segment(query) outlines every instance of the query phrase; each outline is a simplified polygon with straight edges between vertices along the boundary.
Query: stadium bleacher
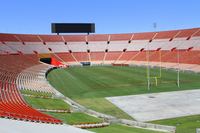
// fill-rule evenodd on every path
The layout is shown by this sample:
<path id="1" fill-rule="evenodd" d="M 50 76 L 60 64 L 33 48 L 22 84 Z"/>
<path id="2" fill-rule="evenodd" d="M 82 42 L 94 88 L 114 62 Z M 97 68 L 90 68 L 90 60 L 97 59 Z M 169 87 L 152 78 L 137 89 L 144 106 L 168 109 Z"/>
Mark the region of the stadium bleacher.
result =
<path id="1" fill-rule="evenodd" d="M 59 124 L 63 123 L 61 121 L 50 116 L 37 111 L 26 104 L 21 95 L 17 86 L 17 77 L 20 72 L 25 69 L 32 66 L 39 64 L 38 59 L 36 55 L 22 55 L 18 54 L 20 55 L 2 55 L 0 56 L 1 64 L 0 68 L 1 72 L 1 77 L 0 82 L 1 86 L 0 91 L 1 91 L 0 96 L 0 116 L 3 117 L 28 121 L 41 122 Z"/>
<path id="2" fill-rule="evenodd" d="M 45 80 L 44 75 L 45 73 L 50 67 L 39 62 L 39 55 L 46 54 L 56 59 L 64 64 L 79 64 L 82 62 L 90 62 L 96 64 L 103 64 L 101 63 L 109 64 L 116 63 L 127 64 L 146 65 L 146 61 L 150 61 L 150 65 L 154 66 L 158 66 L 160 61 L 162 63 L 162 67 L 172 68 L 176 68 L 177 58 L 177 54 L 179 54 L 179 62 L 181 65 L 181 69 L 199 72 L 200 70 L 200 28 L 196 28 L 192 29 L 180 30 L 157 32 L 123 34 L 81 35 L 38 35 L 16 34 L 8 34 L 0 33 L 0 91 L 0 116 L 3 117 L 32 121 L 61 124 L 62 122 L 52 117 L 39 112 L 28 105 L 26 103 L 21 96 L 19 89 L 27 89 L 52 93 L 55 93 Z"/>

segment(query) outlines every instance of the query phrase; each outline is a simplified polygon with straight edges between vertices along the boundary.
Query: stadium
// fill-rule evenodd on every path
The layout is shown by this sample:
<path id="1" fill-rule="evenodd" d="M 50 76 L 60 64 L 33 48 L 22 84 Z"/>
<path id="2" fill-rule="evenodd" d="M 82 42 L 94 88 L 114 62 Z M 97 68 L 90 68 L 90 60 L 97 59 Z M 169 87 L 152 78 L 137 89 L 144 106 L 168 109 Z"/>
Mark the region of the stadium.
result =
<path id="1" fill-rule="evenodd" d="M 35 33 L 22 33 L 19 31 L 11 33 L 3 32 L 0 33 L 0 124 L 1 122 L 0 132 L 5 133 L 24 133 L 28 132 L 33 133 L 39 132 L 50 133 L 63 133 L 65 132 L 74 133 L 162 133 L 166 132 L 173 133 L 196 133 L 200 132 L 200 49 L 200 28 L 183 28 L 157 31 L 155 22 L 153 31 L 140 32 L 118 33 L 64 34 L 44 34 L 39 32 Z"/>

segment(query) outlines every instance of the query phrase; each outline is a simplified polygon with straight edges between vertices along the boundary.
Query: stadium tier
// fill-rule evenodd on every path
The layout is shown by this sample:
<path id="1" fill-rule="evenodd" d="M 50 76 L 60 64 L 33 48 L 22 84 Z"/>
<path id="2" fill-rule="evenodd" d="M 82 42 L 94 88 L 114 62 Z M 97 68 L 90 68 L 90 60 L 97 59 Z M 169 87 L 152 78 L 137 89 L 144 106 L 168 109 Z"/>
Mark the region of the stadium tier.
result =
<path id="1" fill-rule="evenodd" d="M 158 32 L 139 33 L 121 34 L 110 34 L 94 35 L 96 34 L 88 35 L 42 35 L 12 34 L 7 34 L 1 33 L 0 36 L 0 100 L 0 116 L 3 117 L 42 122 L 55 123 L 60 123 L 62 122 L 48 115 L 41 113 L 27 105 L 20 93 L 19 89 L 27 89 L 50 93 L 57 93 L 48 84 L 45 79 L 45 72 L 53 66 L 45 65 L 39 61 L 39 58 L 46 54 L 48 57 L 56 59 L 60 63 L 68 65 L 73 64 L 79 64 L 82 62 L 90 62 L 94 64 L 130 64 L 145 65 L 148 60 L 152 66 L 158 66 L 160 62 L 167 67 L 175 68 L 177 67 L 173 64 L 178 62 L 182 65 L 182 69 L 191 69 L 195 71 L 200 71 L 200 28 L 196 28 L 192 29 Z"/>
<path id="2" fill-rule="evenodd" d="M 27 105 L 25 101 L 23 99 L 21 95 L 17 86 L 17 78 L 21 71 L 33 66 L 39 64 L 38 59 L 36 55 L 1 55 L 0 58 L 1 62 L 0 71 L 1 74 L 0 79 L 0 106 L 0 116 L 10 118 L 23 120 L 50 123 L 54 123 L 58 124 L 62 122 L 48 115 L 41 113 Z"/>
<path id="3" fill-rule="evenodd" d="M 11 34 L 0 34 L 0 47 L 1 51 L 0 52 L 2 55 L 7 54 L 38 54 L 51 53 L 51 55 L 56 57 L 59 61 L 67 63 L 91 62 L 95 62 L 95 61 L 100 63 L 106 61 L 110 63 L 116 63 L 130 61 L 143 61 L 147 60 L 146 56 L 148 49 L 152 57 L 152 61 L 159 61 L 157 54 L 160 50 L 162 62 L 177 62 L 177 60 L 174 56 L 177 51 L 181 52 L 180 53 L 180 63 L 189 64 L 199 64 L 198 57 L 199 57 L 198 52 L 200 48 L 200 28 L 195 28 L 193 29 L 179 30 L 159 32 L 138 33 L 122 34 L 110 34 L 94 35 L 96 34 L 90 35 L 33 35 Z M 174 57 L 173 59 L 169 57 Z"/>
<path id="4" fill-rule="evenodd" d="M 19 89 L 26 90 L 31 90 L 39 92 L 44 92 L 52 94 L 54 94 L 56 93 L 54 89 L 49 85 L 45 78 L 46 73 L 51 67 L 44 64 L 40 64 L 28 68 L 24 70 L 19 74 L 18 75 L 16 82 L 17 82 L 17 86 Z"/>

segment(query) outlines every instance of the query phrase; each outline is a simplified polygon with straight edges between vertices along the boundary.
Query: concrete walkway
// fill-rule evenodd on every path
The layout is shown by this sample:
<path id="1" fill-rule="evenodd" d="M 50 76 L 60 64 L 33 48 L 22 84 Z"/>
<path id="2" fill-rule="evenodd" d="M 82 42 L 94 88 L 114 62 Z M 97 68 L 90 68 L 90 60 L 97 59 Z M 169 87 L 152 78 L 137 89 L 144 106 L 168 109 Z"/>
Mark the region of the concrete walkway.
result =
<path id="1" fill-rule="evenodd" d="M 0 118 L 0 123 L 1 127 L 0 129 L 0 133 L 92 133 L 92 132 L 85 130 L 81 129 L 68 125 L 65 124 L 63 125 L 47 124 L 41 123 L 27 122 L 15 120 L 7 119 Z"/>

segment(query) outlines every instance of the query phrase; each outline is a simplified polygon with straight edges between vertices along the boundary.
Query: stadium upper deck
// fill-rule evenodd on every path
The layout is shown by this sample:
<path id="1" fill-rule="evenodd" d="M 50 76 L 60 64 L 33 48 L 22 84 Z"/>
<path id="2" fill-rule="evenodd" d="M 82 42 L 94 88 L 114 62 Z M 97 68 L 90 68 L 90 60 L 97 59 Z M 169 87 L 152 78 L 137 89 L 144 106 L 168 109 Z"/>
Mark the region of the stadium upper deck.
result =
<path id="1" fill-rule="evenodd" d="M 153 32 L 140 33 L 118 34 L 103 34 L 81 35 L 43 35 L 13 34 L 0 34 L 0 54 L 50 54 L 51 57 L 54 57 L 61 62 L 73 63 L 88 62 L 94 62 L 98 63 L 102 62 L 117 63 L 129 63 L 132 61 L 147 61 L 147 49 L 150 53 L 149 61 L 156 62 L 160 61 L 165 62 L 169 62 L 173 63 L 178 61 L 176 55 L 178 49 L 180 54 L 180 63 L 189 64 L 200 64 L 199 58 L 200 42 L 200 28 L 193 28 L 195 29 L 175 30 L 171 31 Z M 162 58 L 158 58 L 160 53 L 161 53 Z"/>

